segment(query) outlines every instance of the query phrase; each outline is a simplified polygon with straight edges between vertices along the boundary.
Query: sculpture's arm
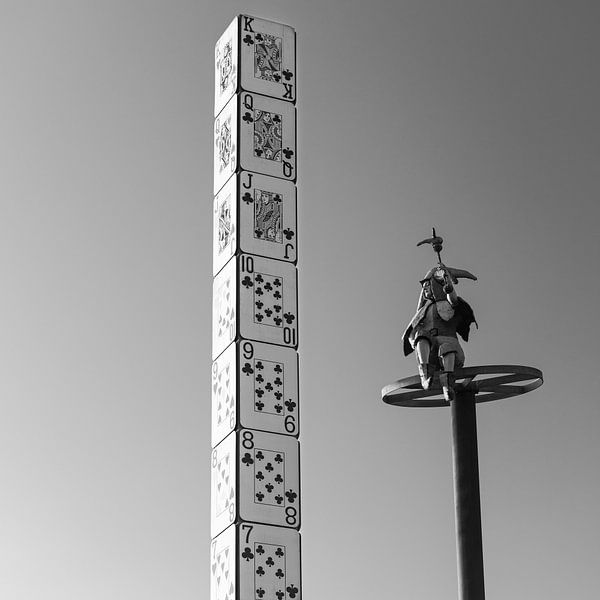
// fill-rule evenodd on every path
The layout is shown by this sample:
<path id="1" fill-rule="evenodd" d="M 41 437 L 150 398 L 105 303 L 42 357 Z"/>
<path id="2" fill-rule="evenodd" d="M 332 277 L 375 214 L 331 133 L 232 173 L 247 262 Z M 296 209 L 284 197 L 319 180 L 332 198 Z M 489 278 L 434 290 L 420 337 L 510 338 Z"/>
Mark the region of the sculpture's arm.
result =
<path id="1" fill-rule="evenodd" d="M 453 285 L 450 277 L 447 271 L 445 269 L 444 274 L 445 284 L 443 289 L 446 294 L 448 302 L 453 306 L 456 306 L 458 303 L 458 297 Z"/>

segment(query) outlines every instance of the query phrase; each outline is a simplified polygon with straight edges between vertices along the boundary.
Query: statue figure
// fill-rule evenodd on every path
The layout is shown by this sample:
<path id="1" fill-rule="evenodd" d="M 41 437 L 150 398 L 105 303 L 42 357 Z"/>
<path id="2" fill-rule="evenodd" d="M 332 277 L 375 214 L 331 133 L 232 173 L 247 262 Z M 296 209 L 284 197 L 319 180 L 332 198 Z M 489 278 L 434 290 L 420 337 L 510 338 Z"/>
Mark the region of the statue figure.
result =
<path id="1" fill-rule="evenodd" d="M 416 244 L 431 244 L 438 257 L 438 264 L 427 272 L 425 278 L 420 281 L 422 287 L 417 307 L 417 311 L 403 334 L 404 353 L 406 357 L 415 350 L 422 387 L 430 390 L 436 371 L 440 371 L 439 378 L 445 400 L 450 403 L 454 398 L 454 370 L 464 365 L 464 353 L 460 345 L 457 334 L 467 342 L 472 322 L 477 325 L 472 308 L 467 302 L 457 295 L 454 287 L 460 278 L 477 279 L 474 275 L 464 270 L 445 266 L 441 260 L 443 239 L 433 230 L 433 236 Z"/>

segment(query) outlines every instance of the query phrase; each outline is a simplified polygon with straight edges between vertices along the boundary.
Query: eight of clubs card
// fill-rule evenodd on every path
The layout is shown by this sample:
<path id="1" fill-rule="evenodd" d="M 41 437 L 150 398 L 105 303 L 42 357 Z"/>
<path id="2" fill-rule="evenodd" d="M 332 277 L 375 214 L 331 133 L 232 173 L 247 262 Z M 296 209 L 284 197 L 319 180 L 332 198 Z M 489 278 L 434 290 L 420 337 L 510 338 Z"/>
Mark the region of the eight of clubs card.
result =
<path id="1" fill-rule="evenodd" d="M 243 340 L 229 346 L 213 363 L 212 372 L 212 445 L 215 446 L 238 426 L 249 429 L 254 429 L 287 435 L 297 436 L 299 432 L 298 355 L 294 349 L 274 345 Z"/>
<path id="2" fill-rule="evenodd" d="M 290 26 L 245 15 L 240 15 L 233 20 L 216 44 L 215 49 L 215 116 L 219 114 L 232 95 L 243 90 L 281 99 L 293 103 L 296 97 L 295 32 Z"/>
<path id="3" fill-rule="evenodd" d="M 237 251 L 296 263 L 297 249 L 296 189 L 293 183 L 277 178 L 243 171 L 228 180 L 215 197 L 213 215 L 213 274 L 217 273 Z"/>
<path id="4" fill-rule="evenodd" d="M 239 445 L 238 482 L 238 509 L 240 520 L 296 528 L 300 527 L 299 452 L 299 443 L 294 437 L 243 429 L 237 432 Z"/>
<path id="5" fill-rule="evenodd" d="M 295 437 L 244 429 L 230 433 L 212 452 L 211 468 L 211 538 L 215 536 L 237 520 L 296 528 L 300 527 L 299 444 Z"/>

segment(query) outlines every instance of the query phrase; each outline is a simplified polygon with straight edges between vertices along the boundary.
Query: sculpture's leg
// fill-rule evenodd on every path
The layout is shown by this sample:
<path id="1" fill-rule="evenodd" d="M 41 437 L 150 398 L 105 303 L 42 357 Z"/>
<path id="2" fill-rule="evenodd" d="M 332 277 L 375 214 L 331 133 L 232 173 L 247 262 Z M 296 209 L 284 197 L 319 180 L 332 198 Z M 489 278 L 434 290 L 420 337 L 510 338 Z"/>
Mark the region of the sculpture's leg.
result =
<path id="1" fill-rule="evenodd" d="M 419 338 L 416 344 L 415 351 L 417 356 L 419 373 L 423 389 L 428 390 L 431 385 L 433 377 L 433 367 L 429 364 L 429 360 L 431 347 L 430 341 L 425 338 Z"/>
<path id="2" fill-rule="evenodd" d="M 448 352 L 441 357 L 443 372 L 440 376 L 440 384 L 441 384 L 445 400 L 449 403 L 455 399 L 454 386 L 454 371 L 456 352 Z"/>

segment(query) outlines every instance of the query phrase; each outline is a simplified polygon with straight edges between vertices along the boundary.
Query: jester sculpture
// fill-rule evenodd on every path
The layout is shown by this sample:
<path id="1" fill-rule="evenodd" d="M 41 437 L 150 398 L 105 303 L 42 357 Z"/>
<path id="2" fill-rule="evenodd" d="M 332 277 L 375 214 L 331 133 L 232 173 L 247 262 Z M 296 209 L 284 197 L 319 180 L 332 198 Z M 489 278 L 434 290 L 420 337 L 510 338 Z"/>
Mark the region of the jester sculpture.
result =
<path id="1" fill-rule="evenodd" d="M 473 311 L 469 304 L 457 295 L 454 287 L 460 278 L 477 279 L 474 275 L 464 270 L 445 266 L 441 260 L 443 239 L 433 229 L 432 237 L 421 241 L 416 245 L 431 244 L 438 257 L 438 264 L 427 272 L 425 278 L 420 281 L 422 287 L 416 313 L 403 334 L 404 352 L 406 356 L 415 351 L 422 385 L 425 390 L 432 388 L 435 373 L 439 371 L 439 381 L 446 401 L 451 402 L 454 398 L 454 370 L 464 365 L 464 353 L 460 345 L 457 334 L 468 342 L 471 323 L 476 323 Z"/>

